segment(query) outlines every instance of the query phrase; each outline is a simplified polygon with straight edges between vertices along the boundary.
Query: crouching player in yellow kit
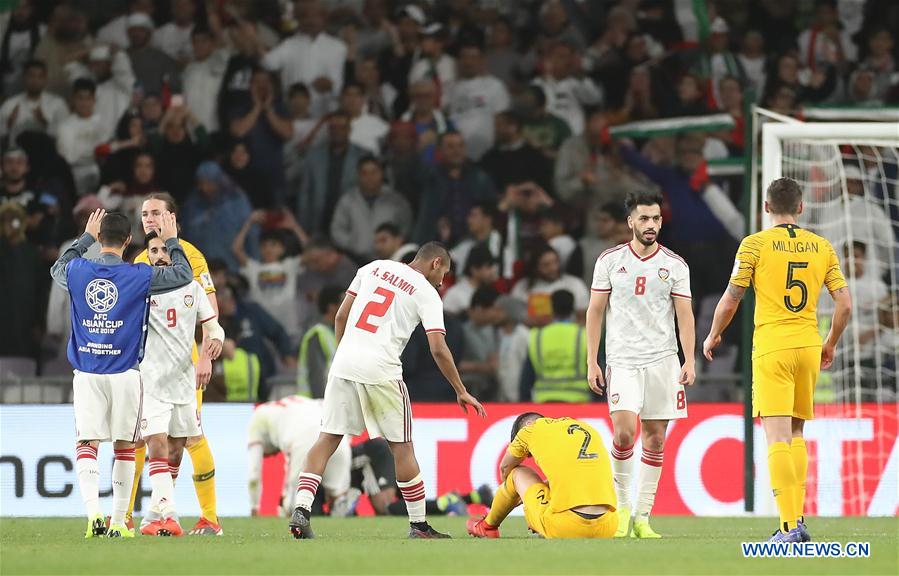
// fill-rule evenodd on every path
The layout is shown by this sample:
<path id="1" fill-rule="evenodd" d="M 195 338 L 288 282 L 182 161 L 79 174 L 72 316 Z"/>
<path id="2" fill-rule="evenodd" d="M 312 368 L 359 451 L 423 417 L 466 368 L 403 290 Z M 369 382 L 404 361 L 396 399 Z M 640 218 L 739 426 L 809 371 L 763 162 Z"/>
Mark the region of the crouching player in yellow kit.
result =
<path id="1" fill-rule="evenodd" d="M 223 535 L 216 512 L 215 469 L 213 457 L 207 441 L 201 430 L 201 435 L 187 439 L 186 446 L 191 459 L 194 473 L 193 480 L 202 516 L 188 534 L 195 535 Z M 176 213 L 177 207 L 172 195 L 163 192 L 149 194 L 143 203 L 141 211 L 141 219 L 145 235 L 152 231 L 158 231 L 161 215 L 167 212 Z M 216 315 L 218 310 L 214 287 L 204 255 L 193 245 L 182 240 L 181 243 L 193 271 L 194 279 L 202 286 Z M 196 367 L 197 385 L 197 411 L 198 421 L 202 405 L 203 392 L 211 376 L 212 366 L 205 350 L 199 353 L 195 344 L 192 354 Z M 132 514 L 138 487 L 138 482 L 141 477 L 146 457 L 146 446 L 142 443 L 136 450 L 134 483 L 127 516 L 128 527 L 133 529 Z M 135 258 L 134 263 L 149 263 L 148 253 L 146 249 Z M 170 471 L 175 479 L 179 470 L 174 469 Z M 180 453 L 175 461 L 180 461 Z"/>
<path id="2" fill-rule="evenodd" d="M 608 453 L 597 431 L 586 423 L 572 418 L 545 418 L 537 413 L 529 412 L 521 415 L 513 422 L 511 443 L 501 462 L 502 485 L 497 489 L 490 511 L 482 519 L 471 519 L 466 523 L 469 534 L 476 537 L 498 538 L 500 524 L 517 505 L 523 504 L 526 521 L 531 530 L 547 538 L 612 538 L 618 526 L 617 503 Z M 547 477 L 546 482 L 532 469 L 521 464 L 531 455 Z"/>
<path id="3" fill-rule="evenodd" d="M 712 327 L 703 347 L 704 354 L 711 362 L 713 349 L 719 345 L 722 333 L 731 321 L 747 288 L 752 284 L 756 295 L 755 322 L 752 351 L 752 386 L 753 416 L 761 416 L 768 445 L 768 463 L 770 480 L 780 517 L 780 527 L 770 541 L 797 542 L 811 541 L 803 517 L 808 459 L 803 433 L 804 422 L 813 418 L 813 396 L 819 369 L 828 369 L 833 362 L 836 345 L 850 318 L 851 298 L 834 249 L 828 241 L 797 226 L 797 219 L 803 208 L 801 189 L 795 180 L 780 177 L 768 186 L 765 209 L 771 216 L 773 227 L 745 238 L 739 247 L 730 282 L 715 311 Z M 830 331 L 823 343 L 818 328 L 816 308 L 822 285 L 827 287 L 835 303 Z"/>

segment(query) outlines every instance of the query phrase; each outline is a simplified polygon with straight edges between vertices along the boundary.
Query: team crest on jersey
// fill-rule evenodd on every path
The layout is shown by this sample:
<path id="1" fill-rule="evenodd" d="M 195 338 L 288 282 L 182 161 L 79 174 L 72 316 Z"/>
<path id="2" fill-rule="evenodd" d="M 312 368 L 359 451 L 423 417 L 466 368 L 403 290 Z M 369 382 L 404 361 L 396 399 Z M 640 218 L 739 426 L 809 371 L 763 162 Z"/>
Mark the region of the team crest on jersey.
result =
<path id="1" fill-rule="evenodd" d="M 611 395 L 610 399 L 612 403 L 613 404 L 617 404 L 619 400 L 620 395 L 617 393 Z"/>
<path id="2" fill-rule="evenodd" d="M 188 294 L 184 296 L 184 304 L 187 308 L 191 308 L 194 304 L 194 298 L 192 295 Z"/>
<path id="3" fill-rule="evenodd" d="M 670 273 L 668 269 L 664 268 L 660 268 L 658 271 L 658 275 L 663 281 L 667 281 L 669 277 Z"/>
<path id="4" fill-rule="evenodd" d="M 146 430 L 148 424 L 146 419 L 141 419 L 140 424 L 140 429 L 142 430 Z"/>

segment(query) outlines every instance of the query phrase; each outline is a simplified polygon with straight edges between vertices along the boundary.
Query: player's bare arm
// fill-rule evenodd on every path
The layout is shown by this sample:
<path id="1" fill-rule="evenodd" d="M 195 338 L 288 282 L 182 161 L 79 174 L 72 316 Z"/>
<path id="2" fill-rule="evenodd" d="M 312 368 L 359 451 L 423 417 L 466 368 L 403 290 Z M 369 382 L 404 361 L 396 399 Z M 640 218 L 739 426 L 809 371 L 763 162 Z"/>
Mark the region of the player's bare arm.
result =
<path id="1" fill-rule="evenodd" d="M 681 369 L 679 384 L 684 385 L 692 385 L 695 380 L 695 343 L 696 339 L 695 330 L 695 324 L 692 306 L 692 301 L 688 299 L 675 297 L 673 301 L 678 327 L 680 342 L 684 355 L 684 363 Z"/>
<path id="2" fill-rule="evenodd" d="M 591 296 L 586 314 L 586 320 L 588 384 L 593 391 L 598 394 L 603 394 L 606 385 L 603 374 L 598 362 L 598 355 L 602 337 L 604 316 L 610 296 L 609 292 L 591 292 Z"/>
<path id="3" fill-rule="evenodd" d="M 721 335 L 732 321 L 734 316 L 745 293 L 746 289 L 729 282 L 727 289 L 720 299 L 715 311 L 711 329 L 703 344 L 703 354 L 710 362 L 713 358 L 712 351 L 721 343 Z"/>
<path id="4" fill-rule="evenodd" d="M 835 290 L 830 293 L 835 305 L 835 309 L 832 318 L 830 330 L 822 345 L 821 369 L 829 369 L 833 363 L 836 345 L 848 324 L 851 313 L 852 300 L 849 288 L 844 286 Z"/>
<path id="5" fill-rule="evenodd" d="M 457 395 L 457 402 L 467 414 L 467 406 L 473 407 L 479 416 L 486 417 L 486 411 L 477 399 L 469 393 L 462 382 L 451 353 L 445 341 L 445 335 L 441 332 L 429 332 L 427 336 L 430 350 L 435 362 L 443 375 L 450 383 Z"/>
<path id="6" fill-rule="evenodd" d="M 339 344 L 345 332 L 346 326 L 355 297 L 351 293 L 346 293 L 337 313 L 335 320 L 335 332 L 336 342 Z"/>
<path id="7" fill-rule="evenodd" d="M 507 450 L 502 459 L 500 465 L 500 469 L 502 482 L 504 482 L 513 469 L 523 464 L 525 459 L 517 457 Z"/>

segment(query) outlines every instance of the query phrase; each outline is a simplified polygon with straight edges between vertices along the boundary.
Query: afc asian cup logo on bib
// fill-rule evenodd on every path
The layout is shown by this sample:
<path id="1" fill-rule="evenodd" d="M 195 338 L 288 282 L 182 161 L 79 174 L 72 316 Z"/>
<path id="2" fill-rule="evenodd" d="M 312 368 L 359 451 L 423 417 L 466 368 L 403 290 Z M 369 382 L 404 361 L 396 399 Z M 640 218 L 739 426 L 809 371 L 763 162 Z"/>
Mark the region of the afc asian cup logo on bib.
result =
<path id="1" fill-rule="evenodd" d="M 116 285 L 108 279 L 95 279 L 88 284 L 85 290 L 85 299 L 89 307 L 96 313 L 105 313 L 113 309 L 117 302 L 118 296 L 118 291 Z"/>
<path id="2" fill-rule="evenodd" d="M 668 269 L 664 268 L 659 268 L 658 272 L 658 276 L 659 276 L 661 280 L 666 281 L 669 277 L 670 274 Z"/>

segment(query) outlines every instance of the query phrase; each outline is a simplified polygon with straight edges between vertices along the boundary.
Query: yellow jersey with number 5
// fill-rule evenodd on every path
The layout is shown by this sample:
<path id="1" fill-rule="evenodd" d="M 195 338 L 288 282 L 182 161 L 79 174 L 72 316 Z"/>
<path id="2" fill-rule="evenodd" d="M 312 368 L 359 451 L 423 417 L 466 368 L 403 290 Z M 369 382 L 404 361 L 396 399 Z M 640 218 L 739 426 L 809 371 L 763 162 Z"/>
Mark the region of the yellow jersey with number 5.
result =
<path id="1" fill-rule="evenodd" d="M 615 509 L 617 504 L 608 452 L 598 432 L 587 423 L 571 418 L 541 418 L 520 429 L 509 446 L 509 452 L 518 459 L 531 455 L 543 472 L 551 489 L 550 507 L 554 513 L 581 506 L 594 505 L 605 505 Z"/>
<path id="2" fill-rule="evenodd" d="M 731 284 L 746 288 L 752 285 L 756 295 L 753 344 L 753 357 L 779 350 L 822 345 L 822 340 L 818 329 L 817 304 L 823 285 L 831 292 L 847 286 L 834 248 L 826 239 L 792 224 L 783 224 L 744 238 L 739 247 L 730 280 Z"/>

